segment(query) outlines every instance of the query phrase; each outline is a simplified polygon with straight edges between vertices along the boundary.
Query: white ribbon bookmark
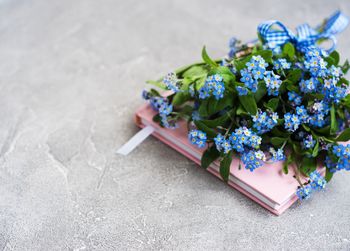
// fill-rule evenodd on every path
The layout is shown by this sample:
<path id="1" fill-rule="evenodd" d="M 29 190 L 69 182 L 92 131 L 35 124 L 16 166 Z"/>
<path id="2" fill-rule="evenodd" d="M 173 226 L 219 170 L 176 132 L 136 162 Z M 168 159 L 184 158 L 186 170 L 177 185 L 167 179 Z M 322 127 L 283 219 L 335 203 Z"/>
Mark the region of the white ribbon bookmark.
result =
<path id="1" fill-rule="evenodd" d="M 156 130 L 151 126 L 146 126 L 132 137 L 131 139 L 118 149 L 116 153 L 123 155 L 127 155 L 132 151 L 140 144 L 150 135 Z"/>

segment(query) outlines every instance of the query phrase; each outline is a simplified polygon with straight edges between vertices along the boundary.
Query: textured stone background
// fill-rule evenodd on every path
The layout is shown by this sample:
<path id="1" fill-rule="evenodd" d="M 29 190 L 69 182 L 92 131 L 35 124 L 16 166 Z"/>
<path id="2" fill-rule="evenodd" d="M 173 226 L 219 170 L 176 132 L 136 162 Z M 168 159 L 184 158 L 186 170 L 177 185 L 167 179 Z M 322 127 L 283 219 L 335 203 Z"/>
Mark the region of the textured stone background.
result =
<path id="1" fill-rule="evenodd" d="M 302 205 L 298 203 L 280 217 L 276 217 L 196 166 L 178 153 L 150 137 L 128 157 L 118 156 L 113 152 L 139 130 L 132 123 L 133 112 L 142 102 L 140 95 L 145 80 L 157 77 L 176 67 L 199 60 L 201 47 L 206 43 L 210 55 L 217 57 L 226 53 L 227 40 L 234 35 L 246 40 L 255 37 L 257 23 L 270 18 L 279 19 L 292 27 L 305 21 L 314 25 L 338 8 L 350 14 L 350 1 L 231 1 L 161 1 L 63 0 L 57 1 L 35 0 L 0 0 L 0 250 L 245 250 L 350 250 L 350 173 L 338 174 L 324 193 L 319 193 Z M 350 57 L 350 29 L 339 36 L 339 49 L 345 57 Z"/>

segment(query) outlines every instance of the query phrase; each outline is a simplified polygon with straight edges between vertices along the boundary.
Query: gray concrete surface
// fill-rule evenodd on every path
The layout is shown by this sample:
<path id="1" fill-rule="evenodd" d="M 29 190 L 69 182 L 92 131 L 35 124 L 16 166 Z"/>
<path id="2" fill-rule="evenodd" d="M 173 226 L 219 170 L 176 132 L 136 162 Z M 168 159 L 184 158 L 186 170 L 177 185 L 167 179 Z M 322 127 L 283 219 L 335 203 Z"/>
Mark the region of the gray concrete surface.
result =
<path id="1" fill-rule="evenodd" d="M 339 7 L 350 15 L 350 4 L 349 0 L 339 1 L 162 1 L 62 0 L 58 1 L 32 0 L 0 0 L 0 250 L 350 250 L 350 173 L 338 174 L 325 192 L 317 194 L 309 201 L 295 205 L 282 216 L 276 217 L 196 166 L 178 153 L 151 137 L 128 157 L 116 156 L 114 151 L 138 131 L 132 121 L 133 112 L 142 102 L 140 95 L 145 80 L 155 78 L 176 67 L 199 60 L 201 47 L 206 44 L 210 54 L 215 57 L 223 55 L 227 50 L 227 40 L 234 35 L 246 40 L 255 36 L 257 23 L 270 18 L 280 19 L 291 27 L 304 22 L 315 24 Z M 350 29 L 340 35 L 338 47 L 345 57 L 350 57 Z"/>

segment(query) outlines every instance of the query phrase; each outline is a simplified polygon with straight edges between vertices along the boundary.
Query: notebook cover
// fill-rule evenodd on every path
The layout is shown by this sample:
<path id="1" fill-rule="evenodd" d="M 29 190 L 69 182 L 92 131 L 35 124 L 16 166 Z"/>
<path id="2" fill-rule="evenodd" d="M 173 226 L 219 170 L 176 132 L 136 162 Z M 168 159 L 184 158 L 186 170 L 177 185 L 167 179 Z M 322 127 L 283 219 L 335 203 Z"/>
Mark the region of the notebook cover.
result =
<path id="1" fill-rule="evenodd" d="M 293 176 L 294 172 L 290 169 L 287 175 L 282 172 L 283 162 L 278 162 L 271 164 L 265 164 L 252 172 L 244 168 L 243 162 L 241 170 L 238 169 L 239 163 L 239 158 L 234 158 L 231 165 L 230 172 L 232 175 L 251 188 L 257 191 L 266 198 L 279 206 L 273 208 L 244 189 L 236 184 L 229 182 L 229 185 L 242 193 L 273 213 L 279 215 L 291 206 L 297 199 L 295 192 L 299 184 L 298 183 Z M 187 135 L 188 133 L 186 124 L 183 120 L 179 122 L 179 128 L 173 130 L 160 127 L 157 123 L 153 122 L 153 117 L 156 113 L 147 103 L 138 109 L 135 116 L 135 122 L 141 128 L 145 126 L 142 123 L 141 119 L 146 121 L 156 129 L 153 135 L 198 164 L 200 164 L 200 160 L 181 147 L 178 146 L 168 140 L 158 133 L 157 131 L 168 134 L 170 136 L 183 144 L 193 152 L 201 155 L 204 149 L 199 149 L 188 142 Z M 221 178 L 220 174 L 215 170 L 211 168 L 207 170 L 219 178 Z"/>

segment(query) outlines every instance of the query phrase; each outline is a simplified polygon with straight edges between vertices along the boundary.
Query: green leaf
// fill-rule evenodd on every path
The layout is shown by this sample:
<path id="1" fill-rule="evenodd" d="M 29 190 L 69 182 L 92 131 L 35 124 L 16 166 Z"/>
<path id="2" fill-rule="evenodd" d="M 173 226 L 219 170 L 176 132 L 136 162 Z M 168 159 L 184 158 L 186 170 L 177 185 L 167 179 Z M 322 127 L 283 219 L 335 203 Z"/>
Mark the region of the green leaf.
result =
<path id="1" fill-rule="evenodd" d="M 336 134 L 338 128 L 337 127 L 336 114 L 334 104 L 332 104 L 332 106 L 330 110 L 331 116 L 330 134 L 332 135 Z"/>
<path id="2" fill-rule="evenodd" d="M 344 103 L 344 107 L 345 105 L 348 109 L 349 111 L 350 107 L 350 95 L 349 94 L 341 101 Z"/>
<path id="3" fill-rule="evenodd" d="M 302 70 L 300 69 L 295 69 L 291 71 L 290 71 L 288 75 L 287 74 L 287 78 L 290 82 L 294 83 L 299 82 L 300 79 L 302 75 Z"/>
<path id="4" fill-rule="evenodd" d="M 284 80 L 286 81 L 282 81 L 286 83 L 286 88 L 288 91 L 292 91 L 297 92 L 299 91 L 299 87 L 295 84 L 297 82 L 294 82 L 294 83 L 288 80 Z"/>
<path id="5" fill-rule="evenodd" d="M 184 115 L 191 116 L 193 112 L 194 108 L 190 105 L 186 105 L 182 107 L 181 106 L 181 111 L 179 111 L 179 114 Z"/>
<path id="6" fill-rule="evenodd" d="M 245 60 L 246 58 L 242 60 L 236 59 L 232 62 L 234 62 L 234 65 L 237 70 L 237 72 L 238 72 L 247 66 L 244 65 L 250 60 L 247 61 Z"/>
<path id="7" fill-rule="evenodd" d="M 267 92 L 266 84 L 263 82 L 259 82 L 258 85 L 258 89 L 255 94 L 254 92 L 254 97 L 257 104 L 266 94 Z"/>
<path id="8" fill-rule="evenodd" d="M 244 109 L 242 105 L 240 103 L 236 111 L 236 115 L 249 115 Z"/>
<path id="9" fill-rule="evenodd" d="M 294 152 L 299 155 L 304 155 L 304 153 L 301 148 L 299 143 L 293 143 L 292 147 L 293 147 Z"/>
<path id="10" fill-rule="evenodd" d="M 309 94 L 304 94 L 304 97 L 310 102 L 307 104 L 311 104 L 313 103 L 315 99 L 319 99 L 320 100 L 324 99 L 324 94 L 318 93 L 307 93 Z"/>
<path id="11" fill-rule="evenodd" d="M 258 111 L 256 102 L 253 95 L 250 93 L 247 95 L 243 96 L 239 96 L 239 98 L 240 102 L 244 108 L 248 113 L 252 115 L 256 115 L 257 111 Z"/>
<path id="12" fill-rule="evenodd" d="M 188 65 L 183 66 L 179 68 L 174 71 L 178 77 L 179 78 L 183 78 L 183 73 L 190 69 L 191 68 L 195 66 L 205 66 L 206 63 L 202 61 L 200 62 L 199 62 Z"/>
<path id="13" fill-rule="evenodd" d="M 225 157 L 221 160 L 220 167 L 220 174 L 223 180 L 226 182 L 228 181 L 230 173 L 230 168 L 232 160 L 232 155 L 230 154 L 228 154 L 224 156 Z"/>
<path id="14" fill-rule="evenodd" d="M 193 78 L 191 77 L 201 77 L 206 75 L 207 74 L 207 70 L 202 66 L 198 66 L 196 65 L 192 67 L 187 70 L 182 74 L 183 78 L 189 77 Z"/>
<path id="15" fill-rule="evenodd" d="M 336 139 L 336 141 L 346 141 L 350 140 L 350 128 L 348 128 L 344 130 Z"/>
<path id="16" fill-rule="evenodd" d="M 348 60 L 347 59 L 341 67 L 343 73 L 346 74 L 350 68 L 350 65 Z"/>
<path id="17" fill-rule="evenodd" d="M 312 157 L 317 157 L 319 150 L 319 141 L 318 139 L 312 153 Z"/>
<path id="18" fill-rule="evenodd" d="M 212 146 L 206 149 L 202 156 L 201 161 L 201 166 L 206 169 L 210 166 L 210 164 L 214 162 L 220 155 L 220 152 L 217 150 L 215 145 L 212 145 Z"/>
<path id="19" fill-rule="evenodd" d="M 235 76 L 228 67 L 224 66 L 220 66 L 210 71 L 208 75 L 212 75 L 217 74 L 221 75 L 223 78 L 225 83 L 227 83 L 234 82 L 236 78 Z"/>
<path id="20" fill-rule="evenodd" d="M 289 170 L 288 169 L 288 165 L 287 161 L 284 161 L 283 165 L 283 169 L 282 169 L 284 174 L 288 174 Z"/>
<path id="21" fill-rule="evenodd" d="M 283 119 L 277 119 L 277 125 L 283 125 L 285 120 Z"/>
<path id="22" fill-rule="evenodd" d="M 272 54 L 273 55 L 271 50 L 260 50 L 255 53 L 253 53 L 254 56 L 259 55 L 264 58 L 265 61 L 269 63 L 272 63 L 273 62 L 272 58 Z M 250 60 L 249 58 L 248 62 Z"/>
<path id="23" fill-rule="evenodd" d="M 280 137 L 287 138 L 289 137 L 291 133 L 287 132 L 283 130 L 283 131 L 278 129 L 277 127 L 274 127 L 271 132 L 273 136 L 274 136 Z"/>
<path id="24" fill-rule="evenodd" d="M 330 171 L 327 167 L 326 170 L 325 180 L 328 182 L 332 179 L 333 175 L 332 171 L 331 173 Z"/>
<path id="25" fill-rule="evenodd" d="M 182 81 L 182 85 L 181 90 L 188 91 L 189 85 L 193 83 L 194 81 L 198 79 L 199 78 L 191 77 L 185 77 Z"/>
<path id="26" fill-rule="evenodd" d="M 212 97 L 208 99 L 208 108 L 207 106 L 208 115 L 210 116 L 221 110 L 222 109 L 220 109 L 222 105 L 219 105 L 219 103 L 220 101 L 220 104 L 224 104 L 223 101 L 223 99 L 219 100 L 216 100 L 216 99 Z"/>
<path id="27" fill-rule="evenodd" d="M 146 83 L 157 87 L 164 90 L 167 90 L 166 86 L 163 82 L 159 81 L 148 80 L 147 82 L 146 80 Z"/>
<path id="28" fill-rule="evenodd" d="M 194 85 L 195 90 L 198 91 L 204 86 L 207 76 L 206 75 L 202 77 L 198 79 L 197 79 Z"/>
<path id="29" fill-rule="evenodd" d="M 313 131 L 317 132 L 319 134 L 326 136 L 328 136 L 330 132 L 330 126 L 327 126 L 323 128 L 313 128 Z"/>
<path id="30" fill-rule="evenodd" d="M 283 54 L 288 56 L 290 60 L 293 60 L 295 54 L 295 50 L 294 46 L 290 43 L 286 43 L 283 47 Z"/>
<path id="31" fill-rule="evenodd" d="M 316 159 L 314 158 L 309 158 L 305 156 L 302 160 L 301 167 L 301 171 L 304 175 L 308 176 L 309 174 L 315 170 L 316 170 L 317 165 L 316 163 Z"/>
<path id="32" fill-rule="evenodd" d="M 191 99 L 191 97 L 189 93 L 187 92 L 177 92 L 174 96 L 173 101 L 172 99 L 172 104 L 175 106 L 180 106 L 184 104 L 186 102 Z"/>
<path id="33" fill-rule="evenodd" d="M 176 93 L 173 98 L 172 103 L 175 106 L 179 106 L 183 105 L 183 104 L 191 99 L 191 96 L 189 92 L 188 93 L 189 85 L 194 81 L 190 78 L 187 77 L 183 79 L 182 84 L 181 91 Z"/>
<path id="34" fill-rule="evenodd" d="M 207 110 L 208 104 L 208 99 L 206 99 L 202 101 L 201 100 L 200 105 L 198 111 L 200 116 L 202 117 L 206 117 L 210 116 L 208 114 L 208 108 Z"/>
<path id="35" fill-rule="evenodd" d="M 281 146 L 287 139 L 285 138 L 277 137 L 274 137 L 270 138 L 270 140 L 271 144 L 277 147 Z"/>
<path id="36" fill-rule="evenodd" d="M 273 98 L 271 99 L 270 99 L 266 105 L 266 107 L 273 111 L 276 111 L 277 108 L 279 103 L 279 98 Z"/>
<path id="37" fill-rule="evenodd" d="M 216 137 L 216 132 L 212 129 L 207 126 L 203 123 L 201 121 L 197 120 L 198 121 L 194 121 L 195 124 L 198 129 L 206 133 L 209 137 L 213 138 Z"/>
<path id="38" fill-rule="evenodd" d="M 155 114 L 157 115 L 153 116 L 153 120 L 154 122 L 159 123 L 161 122 L 161 118 L 159 114 Z"/>
<path id="39" fill-rule="evenodd" d="M 338 82 L 338 84 L 344 84 L 348 86 L 350 83 L 350 81 L 347 79 L 343 77 L 341 77 Z"/>
<path id="40" fill-rule="evenodd" d="M 333 58 L 334 61 L 334 65 L 338 65 L 339 63 L 340 57 L 338 52 L 337 51 L 333 51 L 329 56 Z"/>
<path id="41" fill-rule="evenodd" d="M 205 62 L 209 65 L 213 67 L 218 67 L 218 64 L 209 57 L 206 51 L 206 47 L 204 46 L 202 50 L 202 58 L 204 61 Z"/>
<path id="42" fill-rule="evenodd" d="M 310 127 L 304 124 L 302 124 L 302 128 L 303 127 L 305 131 L 310 132 L 311 131 Z"/>
<path id="43" fill-rule="evenodd" d="M 339 118 L 343 120 L 347 119 L 345 117 L 345 111 L 342 109 L 337 109 L 337 111 L 336 111 Z"/>
<path id="44" fill-rule="evenodd" d="M 335 60 L 330 56 L 326 57 L 323 59 L 327 62 L 328 66 L 335 65 Z"/>
<path id="45" fill-rule="evenodd" d="M 221 126 L 225 124 L 226 122 L 230 120 L 230 118 L 234 115 L 235 109 L 232 109 L 228 112 L 227 112 L 223 115 L 215 119 L 211 120 L 202 120 L 200 121 L 209 127 L 214 128 L 221 125 Z"/>
<path id="46" fill-rule="evenodd" d="M 293 161 L 293 159 L 292 154 L 289 154 L 287 160 L 284 161 L 283 166 L 283 172 L 286 174 L 288 174 L 289 169 L 288 171 L 289 164 L 290 165 Z"/>
<path id="47" fill-rule="evenodd" d="M 151 88 L 153 89 L 149 89 L 151 90 L 149 91 L 152 96 L 157 96 L 158 97 L 162 95 L 157 91 L 158 90 Z"/>
<path id="48" fill-rule="evenodd" d="M 234 97 L 233 95 L 229 95 L 219 100 L 217 100 L 213 97 L 211 97 L 208 99 L 207 108 L 208 115 L 210 116 L 225 109 L 226 108 L 233 105 L 233 101 Z"/>

